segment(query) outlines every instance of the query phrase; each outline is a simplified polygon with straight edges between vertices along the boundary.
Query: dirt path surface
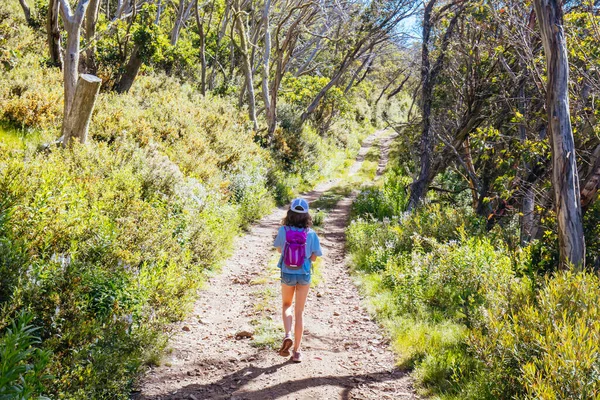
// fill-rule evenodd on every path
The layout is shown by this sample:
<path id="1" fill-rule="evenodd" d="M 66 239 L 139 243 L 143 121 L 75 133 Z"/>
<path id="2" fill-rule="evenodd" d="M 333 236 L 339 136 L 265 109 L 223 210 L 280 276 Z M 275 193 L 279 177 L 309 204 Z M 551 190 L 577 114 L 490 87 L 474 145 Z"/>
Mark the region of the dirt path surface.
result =
<path id="1" fill-rule="evenodd" d="M 310 292 L 305 313 L 305 336 L 302 346 L 304 361 L 296 365 L 270 349 L 262 349 L 252 346 L 252 339 L 236 340 L 235 334 L 256 318 L 257 295 L 261 290 L 273 292 L 272 306 L 266 311 L 276 324 L 280 324 L 279 281 L 271 277 L 260 284 L 251 284 L 257 277 L 265 275 L 265 267 L 273 256 L 272 242 L 285 211 L 278 209 L 255 225 L 244 237 L 238 238 L 233 255 L 226 263 L 221 274 L 210 279 L 196 304 L 193 315 L 180 325 L 180 332 L 169 342 L 173 351 L 164 359 L 161 366 L 150 370 L 141 385 L 140 392 L 135 397 L 139 399 L 241 399 L 255 400 L 280 399 L 416 399 L 410 377 L 395 367 L 393 354 L 388 348 L 388 343 L 377 323 L 373 321 L 362 305 L 358 291 L 347 271 L 344 248 L 345 231 L 352 199 L 351 195 L 338 202 L 325 219 L 324 228 L 319 234 L 324 251 L 321 282 Z M 378 132 L 365 140 L 356 162 L 351 168 L 351 174 L 358 171 L 371 144 L 382 138 L 382 162 L 386 161 L 390 142 L 385 133 Z M 302 196 L 312 202 L 339 182 L 331 181 L 320 185 L 313 191 Z"/>

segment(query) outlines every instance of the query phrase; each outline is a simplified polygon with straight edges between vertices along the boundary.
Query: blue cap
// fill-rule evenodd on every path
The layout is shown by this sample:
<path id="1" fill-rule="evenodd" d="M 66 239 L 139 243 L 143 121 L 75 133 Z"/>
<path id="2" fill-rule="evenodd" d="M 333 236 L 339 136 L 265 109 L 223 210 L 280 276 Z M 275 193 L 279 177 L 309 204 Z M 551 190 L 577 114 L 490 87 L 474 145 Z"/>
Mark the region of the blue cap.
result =
<path id="1" fill-rule="evenodd" d="M 309 212 L 309 206 L 307 201 L 301 198 L 297 198 L 293 200 L 292 200 L 290 208 L 291 211 L 304 214 Z"/>

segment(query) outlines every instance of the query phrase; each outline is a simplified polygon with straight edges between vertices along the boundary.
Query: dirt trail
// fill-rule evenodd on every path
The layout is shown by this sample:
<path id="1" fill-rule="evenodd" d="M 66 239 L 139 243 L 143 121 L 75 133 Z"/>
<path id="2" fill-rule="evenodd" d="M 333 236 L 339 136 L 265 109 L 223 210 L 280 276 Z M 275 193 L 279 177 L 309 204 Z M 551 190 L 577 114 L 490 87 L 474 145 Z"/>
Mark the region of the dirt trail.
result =
<path id="1" fill-rule="evenodd" d="M 261 290 L 271 290 L 277 294 L 270 314 L 275 322 L 280 323 L 279 284 L 274 278 L 261 285 L 251 285 L 250 281 L 264 275 L 265 266 L 273 256 L 272 242 L 285 209 L 278 209 L 255 225 L 244 237 L 237 240 L 234 254 L 226 263 L 221 274 L 210 279 L 196 304 L 193 315 L 181 324 L 180 331 L 170 342 L 172 353 L 165 357 L 161 366 L 150 370 L 141 385 L 141 392 L 134 396 L 139 399 L 241 399 L 255 400 L 278 399 L 407 399 L 416 398 L 410 376 L 394 367 L 394 357 L 381 330 L 362 306 L 358 291 L 347 271 L 344 248 L 344 233 L 352 200 L 351 196 L 343 199 L 328 213 L 320 236 L 325 255 L 322 264 L 322 280 L 316 289 L 311 289 L 305 313 L 305 338 L 303 342 L 304 362 L 295 365 L 272 350 L 253 347 L 251 339 L 235 340 L 234 334 L 256 317 L 256 293 Z M 356 162 L 351 168 L 351 174 L 358 171 L 372 143 L 385 134 L 378 132 L 365 140 Z M 332 181 L 320 185 L 313 191 L 303 196 L 312 202 L 339 182 Z M 390 140 L 386 137 L 381 140 L 382 154 L 379 173 L 386 162 Z"/>

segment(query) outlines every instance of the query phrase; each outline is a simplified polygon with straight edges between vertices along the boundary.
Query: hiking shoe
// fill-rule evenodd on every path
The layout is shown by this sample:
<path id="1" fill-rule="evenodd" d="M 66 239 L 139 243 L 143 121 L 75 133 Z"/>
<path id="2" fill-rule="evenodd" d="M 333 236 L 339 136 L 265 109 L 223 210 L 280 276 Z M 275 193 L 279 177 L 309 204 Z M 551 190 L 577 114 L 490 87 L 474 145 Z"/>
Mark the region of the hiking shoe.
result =
<path id="1" fill-rule="evenodd" d="M 290 356 L 290 351 L 288 350 L 292 347 L 293 343 L 292 339 L 290 337 L 286 336 L 283 340 L 282 345 L 279 351 L 279 355 L 283 357 L 287 357 Z"/>
<path id="2" fill-rule="evenodd" d="M 300 352 L 294 351 L 293 352 L 292 359 L 291 357 L 292 362 L 296 363 L 300 363 L 302 361 L 302 357 Z"/>

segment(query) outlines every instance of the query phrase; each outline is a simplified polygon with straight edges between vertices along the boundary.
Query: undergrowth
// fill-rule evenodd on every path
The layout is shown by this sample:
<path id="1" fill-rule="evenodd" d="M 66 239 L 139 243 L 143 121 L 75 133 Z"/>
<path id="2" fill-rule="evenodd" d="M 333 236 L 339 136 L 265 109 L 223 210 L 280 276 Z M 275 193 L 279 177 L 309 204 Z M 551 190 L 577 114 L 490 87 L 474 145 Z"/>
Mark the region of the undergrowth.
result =
<path id="1" fill-rule="evenodd" d="M 158 362 L 174 321 L 184 318 L 206 275 L 217 269 L 230 252 L 233 238 L 279 203 L 285 203 L 297 193 L 338 172 L 357 153 L 361 139 L 373 130 L 367 122 L 357 119 L 352 107 L 335 119 L 325 132 L 310 122 L 300 128 L 286 129 L 282 119 L 273 148 L 262 146 L 264 138 L 254 132 L 245 111 L 237 108 L 235 96 L 201 95 L 195 86 L 150 68 L 141 73 L 129 94 L 100 92 L 90 126 L 89 144 L 66 150 L 52 145 L 38 148 L 59 138 L 62 115 L 62 78 L 60 70 L 46 66 L 44 41 L 39 32 L 25 26 L 17 3 L 0 4 L 0 343 L 14 343 L 14 325 L 24 311 L 32 318 L 24 326 L 36 326 L 35 335 L 17 340 L 17 348 L 34 353 L 13 365 L 6 375 L 17 373 L 17 380 L 28 382 L 33 366 L 35 374 L 46 376 L 31 393 L 65 399 L 125 399 L 143 365 Z M 13 386 L 13 380 L 0 383 L 0 398 Z"/>
<path id="2" fill-rule="evenodd" d="M 353 219 L 347 231 L 347 244 L 353 260 L 353 270 L 370 302 L 370 309 L 387 329 L 400 366 L 412 370 L 422 394 L 445 399 L 592 399 L 600 396 L 600 362 L 597 356 L 600 325 L 597 313 L 600 283 L 597 275 L 587 272 L 559 271 L 546 275 L 534 263 L 535 243 L 528 247 L 515 246 L 510 223 L 486 232 L 485 220 L 475 215 L 468 205 L 447 204 L 440 198 L 432 198 L 414 212 L 406 212 L 410 180 L 399 163 L 394 163 L 376 186 L 364 188 L 353 203 Z"/>

